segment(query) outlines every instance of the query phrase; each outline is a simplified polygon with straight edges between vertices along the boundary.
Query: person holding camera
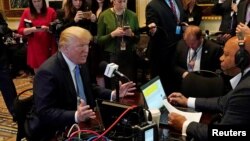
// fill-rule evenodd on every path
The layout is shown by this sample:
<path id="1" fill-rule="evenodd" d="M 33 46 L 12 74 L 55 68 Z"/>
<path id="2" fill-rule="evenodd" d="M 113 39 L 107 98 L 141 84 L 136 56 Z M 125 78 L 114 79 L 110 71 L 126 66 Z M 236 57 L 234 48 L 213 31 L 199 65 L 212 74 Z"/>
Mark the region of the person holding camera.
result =
<path id="1" fill-rule="evenodd" d="M 136 76 L 136 66 L 135 49 L 136 45 L 139 41 L 140 35 L 138 31 L 139 27 L 138 19 L 136 15 L 132 10 L 126 9 L 127 5 L 127 0 L 113 0 L 113 6 L 106 10 L 101 13 L 98 19 L 97 26 L 97 40 L 99 45 L 103 46 L 104 51 L 103 56 L 105 61 L 109 62 L 113 62 L 119 65 L 119 70 L 125 74 L 129 78 L 135 82 Z M 114 88 L 111 82 L 105 79 L 105 84 L 107 88 Z"/>
<path id="2" fill-rule="evenodd" d="M 21 18 L 18 29 L 18 33 L 22 35 L 27 36 L 28 40 L 27 57 L 27 64 L 32 68 L 33 68 L 35 73 L 43 62 L 46 60 L 53 54 L 57 51 L 57 47 L 55 38 L 54 37 L 49 31 L 49 27 L 50 23 L 56 19 L 56 13 L 53 8 L 47 7 L 45 0 L 29 0 L 29 7 L 25 9 L 21 17 Z"/>
<path id="3" fill-rule="evenodd" d="M 58 19 L 61 21 L 61 25 L 60 28 L 57 28 L 56 32 L 59 32 L 56 34 L 60 35 L 61 31 L 62 31 L 68 27 L 73 26 L 78 26 L 86 29 L 90 31 L 92 35 L 95 35 L 96 33 L 96 25 L 95 23 L 97 19 L 95 15 L 94 13 L 93 15 L 91 8 L 91 4 L 89 1 L 85 0 L 68 0 L 64 2 L 63 8 L 57 11 L 58 15 Z"/>

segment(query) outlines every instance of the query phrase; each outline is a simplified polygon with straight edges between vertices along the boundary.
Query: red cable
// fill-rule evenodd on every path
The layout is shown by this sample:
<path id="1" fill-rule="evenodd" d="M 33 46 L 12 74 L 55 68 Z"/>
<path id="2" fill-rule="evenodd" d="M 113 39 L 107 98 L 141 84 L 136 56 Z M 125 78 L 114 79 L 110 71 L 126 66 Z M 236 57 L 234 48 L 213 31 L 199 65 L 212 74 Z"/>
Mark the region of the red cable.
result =
<path id="1" fill-rule="evenodd" d="M 80 132 L 85 132 L 95 134 L 96 136 L 100 136 L 97 132 L 90 130 L 80 130 L 73 132 L 70 136 L 68 140 L 68 141 L 72 141 L 71 140 L 74 135 L 79 133 Z"/>
<path id="2" fill-rule="evenodd" d="M 115 126 L 119 121 L 128 111 L 132 110 L 137 107 L 137 105 L 133 105 L 131 106 L 124 111 L 117 119 L 111 126 L 100 135 L 98 136 L 99 137 L 92 141 L 96 141 L 101 138 Z"/>

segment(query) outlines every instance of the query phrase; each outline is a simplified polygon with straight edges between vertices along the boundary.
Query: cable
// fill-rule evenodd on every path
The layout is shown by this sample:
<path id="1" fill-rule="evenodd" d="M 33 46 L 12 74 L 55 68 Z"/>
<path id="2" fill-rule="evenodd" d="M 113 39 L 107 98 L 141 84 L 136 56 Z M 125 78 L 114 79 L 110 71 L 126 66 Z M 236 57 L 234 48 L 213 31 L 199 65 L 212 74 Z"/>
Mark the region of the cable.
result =
<path id="1" fill-rule="evenodd" d="M 68 140 L 68 141 L 72 141 L 71 140 L 75 134 L 82 133 L 80 132 L 85 132 L 93 134 L 97 136 L 101 136 L 96 132 L 91 130 L 80 130 L 73 132 L 70 136 Z"/>
<path id="2" fill-rule="evenodd" d="M 91 141 L 99 136 L 92 136 L 94 137 L 90 137 L 87 141 Z M 109 139 L 108 138 L 104 136 L 105 141 L 109 141 Z"/>
<path id="3" fill-rule="evenodd" d="M 137 105 L 133 105 L 131 106 L 124 111 L 117 119 L 111 126 L 100 135 L 99 134 L 98 138 L 97 138 L 93 141 L 97 141 L 101 138 L 114 127 L 125 114 L 129 112 L 128 111 L 132 110 L 137 107 Z"/>
<path id="4" fill-rule="evenodd" d="M 71 132 L 72 131 L 74 127 L 77 128 L 78 131 L 80 131 L 80 128 L 78 124 L 73 124 L 69 130 L 67 136 L 68 138 L 70 136 Z M 78 138 L 80 139 L 80 134 L 79 132 Z"/>

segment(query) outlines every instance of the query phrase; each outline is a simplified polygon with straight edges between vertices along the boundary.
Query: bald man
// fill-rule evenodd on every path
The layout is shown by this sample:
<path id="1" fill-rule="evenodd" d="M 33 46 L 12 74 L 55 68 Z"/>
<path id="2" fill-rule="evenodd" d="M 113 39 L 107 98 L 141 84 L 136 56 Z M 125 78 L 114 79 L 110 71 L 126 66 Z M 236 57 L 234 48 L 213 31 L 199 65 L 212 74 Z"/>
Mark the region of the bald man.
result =
<path id="1" fill-rule="evenodd" d="M 183 106 L 195 108 L 196 110 L 203 111 L 211 111 L 215 113 L 221 113 L 222 116 L 219 122 L 216 122 L 217 125 L 234 125 L 245 126 L 250 124 L 250 84 L 250 66 L 249 64 L 242 70 L 236 65 L 235 60 L 235 53 L 239 50 L 238 41 L 237 37 L 233 37 L 226 42 L 223 55 L 220 58 L 221 63 L 221 67 L 224 73 L 235 77 L 231 80 L 232 90 L 224 96 L 220 97 L 210 98 L 188 98 L 184 97 L 181 93 L 173 93 L 168 96 L 170 103 L 176 103 Z M 168 116 L 168 121 L 169 125 L 181 132 L 183 135 L 187 135 L 201 141 L 206 141 L 210 135 L 208 133 L 208 125 L 203 124 L 195 122 L 190 122 L 183 116 L 176 113 L 170 113 Z M 245 37 L 245 48 L 249 54 L 250 51 L 250 37 Z M 245 59 L 249 62 L 249 57 Z"/>

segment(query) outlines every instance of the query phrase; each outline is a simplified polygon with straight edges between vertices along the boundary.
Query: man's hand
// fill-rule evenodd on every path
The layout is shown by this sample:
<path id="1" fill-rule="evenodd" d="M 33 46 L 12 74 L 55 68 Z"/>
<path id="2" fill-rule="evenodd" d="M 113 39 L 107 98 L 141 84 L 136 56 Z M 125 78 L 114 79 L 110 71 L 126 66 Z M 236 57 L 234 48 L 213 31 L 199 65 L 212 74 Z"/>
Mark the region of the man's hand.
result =
<path id="1" fill-rule="evenodd" d="M 90 106 L 85 104 L 84 99 L 83 101 L 81 98 L 80 103 L 77 109 L 77 120 L 78 122 L 82 122 L 87 120 L 91 118 L 92 119 L 96 118 L 95 112 L 91 109 L 90 110 Z"/>
<path id="2" fill-rule="evenodd" d="M 168 97 L 170 103 L 174 105 L 178 104 L 179 105 L 186 107 L 187 107 L 187 98 L 180 93 L 178 92 L 175 92 L 171 93 Z"/>
<path id="3" fill-rule="evenodd" d="M 149 31 L 152 36 L 154 35 L 157 29 L 157 27 L 155 23 L 151 23 L 147 26 L 149 27 Z"/>
<path id="4" fill-rule="evenodd" d="M 123 84 L 120 82 L 119 83 L 120 87 L 119 92 L 119 97 L 122 97 L 134 95 L 134 92 L 132 91 L 136 90 L 135 84 L 136 85 L 134 82 L 131 81 Z M 116 91 L 113 91 L 112 94 L 112 99 L 116 99 Z"/>
<path id="5" fill-rule="evenodd" d="M 179 114 L 172 112 L 173 113 L 169 113 L 168 116 L 168 125 L 172 127 L 178 131 L 182 132 L 182 128 L 183 124 L 187 119 L 183 116 Z"/>
<path id="6" fill-rule="evenodd" d="M 246 35 L 250 35 L 250 29 L 246 24 L 240 23 L 239 25 L 238 23 L 236 30 L 236 34 L 243 33 L 246 37 Z"/>
<path id="7" fill-rule="evenodd" d="M 134 82 L 131 81 L 123 84 L 122 85 L 120 81 L 120 88 L 119 93 L 120 95 L 118 96 L 122 97 L 130 95 L 134 95 L 134 92 L 132 91 L 136 90 L 135 84 L 136 85 Z"/>

